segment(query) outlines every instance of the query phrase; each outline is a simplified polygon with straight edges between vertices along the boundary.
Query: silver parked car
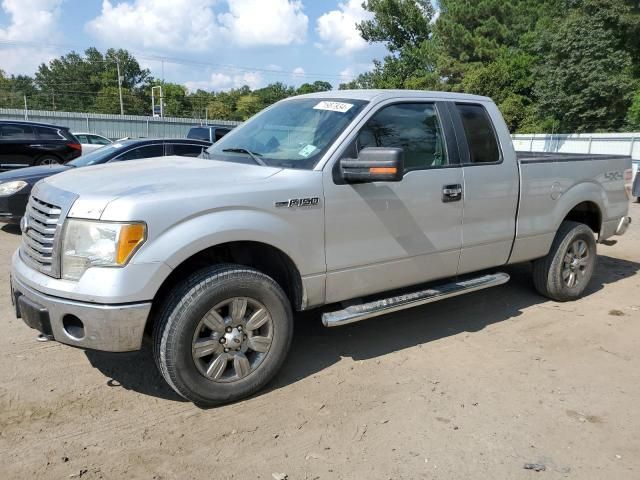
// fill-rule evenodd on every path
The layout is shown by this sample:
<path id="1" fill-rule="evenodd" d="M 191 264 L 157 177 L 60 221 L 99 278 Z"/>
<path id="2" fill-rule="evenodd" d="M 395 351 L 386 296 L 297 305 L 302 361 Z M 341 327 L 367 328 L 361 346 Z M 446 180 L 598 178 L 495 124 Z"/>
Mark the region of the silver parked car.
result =
<path id="1" fill-rule="evenodd" d="M 82 132 L 78 133 L 73 133 L 73 135 L 81 142 L 83 155 L 89 153 L 98 149 L 106 145 L 113 143 L 112 140 L 100 135 L 92 133 L 87 133 Z"/>

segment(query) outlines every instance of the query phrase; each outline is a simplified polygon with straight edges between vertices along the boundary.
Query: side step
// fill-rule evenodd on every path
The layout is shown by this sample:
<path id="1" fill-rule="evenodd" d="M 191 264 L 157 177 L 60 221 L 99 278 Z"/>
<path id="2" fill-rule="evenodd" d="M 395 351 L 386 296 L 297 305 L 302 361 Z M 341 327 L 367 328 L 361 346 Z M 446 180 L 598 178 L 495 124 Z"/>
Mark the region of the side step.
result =
<path id="1" fill-rule="evenodd" d="M 401 310 L 426 304 L 468 293 L 504 284 L 511 278 L 505 273 L 496 273 L 462 281 L 450 283 L 428 289 L 375 301 L 363 304 L 350 306 L 342 310 L 322 314 L 322 321 L 325 327 L 334 327 L 348 324 Z"/>

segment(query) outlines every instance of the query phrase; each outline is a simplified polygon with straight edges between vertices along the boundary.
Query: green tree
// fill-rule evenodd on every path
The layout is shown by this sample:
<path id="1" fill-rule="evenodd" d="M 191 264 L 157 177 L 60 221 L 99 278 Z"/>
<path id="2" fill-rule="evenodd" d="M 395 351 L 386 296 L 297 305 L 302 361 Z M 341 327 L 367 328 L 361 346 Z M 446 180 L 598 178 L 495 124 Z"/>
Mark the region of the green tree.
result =
<path id="1" fill-rule="evenodd" d="M 374 68 L 372 72 L 360 76 L 348 84 L 343 84 L 340 88 L 410 88 L 419 85 L 432 85 L 437 83 L 435 64 L 435 52 L 431 41 L 432 27 L 435 14 L 435 10 L 430 0 L 368 0 L 363 3 L 363 7 L 373 14 L 373 18 L 359 23 L 357 27 L 362 37 L 370 43 L 380 42 L 385 44 L 390 53 L 382 61 L 374 59 Z"/>
<path id="2" fill-rule="evenodd" d="M 333 86 L 329 82 L 323 81 L 316 81 L 312 83 L 305 83 L 301 85 L 298 88 L 295 93 L 299 95 L 318 92 L 329 91 L 333 89 Z"/>
<path id="3" fill-rule="evenodd" d="M 214 120 L 226 120 L 232 118 L 233 110 L 230 105 L 226 103 L 220 99 L 216 99 L 209 103 L 206 108 L 208 112 L 208 118 Z"/>
<path id="4" fill-rule="evenodd" d="M 637 131 L 640 130 L 640 90 L 635 95 L 626 117 L 629 129 Z"/>
<path id="5" fill-rule="evenodd" d="M 243 95 L 238 98 L 236 109 L 239 119 L 243 120 L 247 119 L 262 109 L 263 107 L 261 100 L 257 95 L 252 94 L 248 93 Z"/>
<path id="6" fill-rule="evenodd" d="M 566 15 L 559 16 L 550 28 L 541 33 L 535 48 L 540 58 L 534 71 L 536 80 L 534 91 L 539 118 L 553 118 L 558 122 L 560 131 L 573 132 L 602 130 L 610 131 L 622 128 L 625 122 L 625 116 L 631 103 L 635 81 L 633 77 L 633 59 L 640 49 L 640 42 L 630 45 L 627 40 L 629 25 L 628 17 L 633 13 L 632 7 L 624 0 L 575 0 Z"/>

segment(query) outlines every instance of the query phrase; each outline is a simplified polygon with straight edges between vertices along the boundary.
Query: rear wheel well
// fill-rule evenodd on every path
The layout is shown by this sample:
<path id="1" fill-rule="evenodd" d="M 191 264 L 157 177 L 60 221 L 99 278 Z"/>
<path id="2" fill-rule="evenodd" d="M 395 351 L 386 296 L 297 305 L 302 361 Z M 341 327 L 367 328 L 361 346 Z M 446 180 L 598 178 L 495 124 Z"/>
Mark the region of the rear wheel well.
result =
<path id="1" fill-rule="evenodd" d="M 212 265 L 225 263 L 241 265 L 253 268 L 271 277 L 285 292 L 294 310 L 301 310 L 303 293 L 302 283 L 300 274 L 290 257 L 280 250 L 270 245 L 258 242 L 246 241 L 223 243 L 197 253 L 183 262 L 167 277 L 154 297 L 150 319 L 155 318 L 155 314 L 171 290 L 182 280 L 192 273 Z"/>
<path id="2" fill-rule="evenodd" d="M 568 213 L 564 219 L 564 221 L 572 221 L 584 224 L 591 228 L 594 233 L 600 233 L 602 221 L 601 213 L 599 208 L 595 203 L 587 201 L 588 202 L 583 202 L 577 205 Z"/>

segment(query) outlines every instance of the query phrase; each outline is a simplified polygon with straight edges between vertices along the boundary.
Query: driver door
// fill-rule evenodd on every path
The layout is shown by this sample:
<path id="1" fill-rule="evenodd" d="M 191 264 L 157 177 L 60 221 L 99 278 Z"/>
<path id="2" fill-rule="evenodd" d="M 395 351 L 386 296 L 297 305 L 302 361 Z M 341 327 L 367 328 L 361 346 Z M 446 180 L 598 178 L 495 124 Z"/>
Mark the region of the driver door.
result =
<path id="1" fill-rule="evenodd" d="M 341 180 L 338 160 L 326 167 L 323 174 L 326 218 L 326 302 L 331 303 L 456 275 L 462 243 L 462 194 L 457 198 L 447 198 L 443 192 L 453 186 L 463 187 L 463 176 L 447 110 L 432 102 L 413 102 L 384 104 L 369 118 L 340 157 L 353 158 L 364 147 L 402 147 L 405 155 L 405 171 L 403 181 L 348 184 Z"/>

